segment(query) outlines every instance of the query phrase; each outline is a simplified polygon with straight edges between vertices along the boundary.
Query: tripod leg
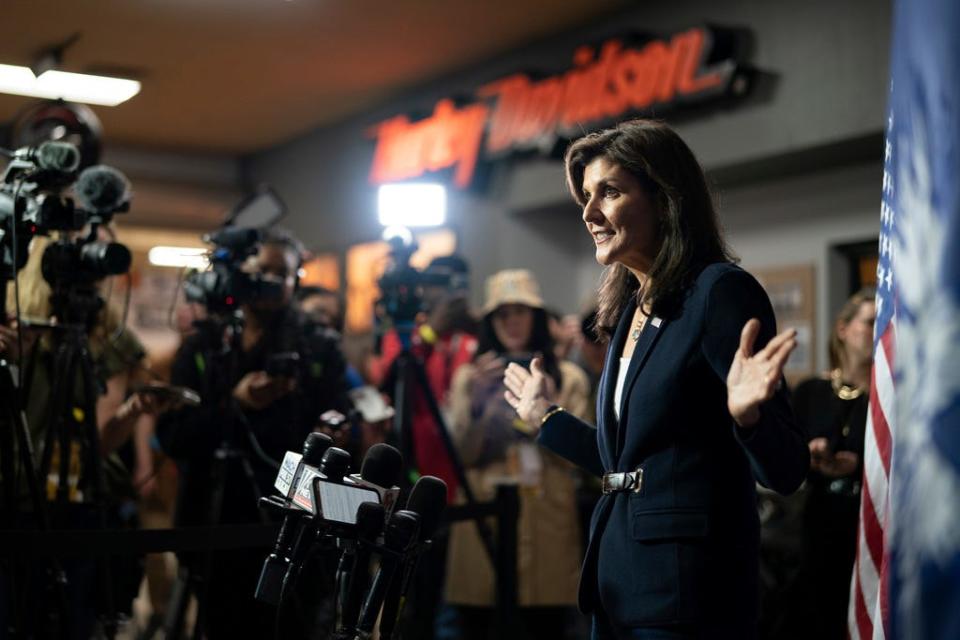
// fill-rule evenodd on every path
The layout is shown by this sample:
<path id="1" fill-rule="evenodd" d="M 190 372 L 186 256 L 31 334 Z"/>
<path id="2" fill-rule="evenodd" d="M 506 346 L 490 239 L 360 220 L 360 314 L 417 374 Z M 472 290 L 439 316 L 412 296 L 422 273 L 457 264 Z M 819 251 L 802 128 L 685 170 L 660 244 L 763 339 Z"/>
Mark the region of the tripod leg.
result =
<path id="1" fill-rule="evenodd" d="M 7 529 L 17 526 L 19 508 L 17 491 L 15 456 L 15 441 L 16 415 L 19 411 L 16 389 L 13 385 L 12 374 L 5 361 L 0 363 L 0 397 L 5 405 L 5 414 L 0 425 L 0 473 L 3 481 L 3 495 L 2 516 L 0 516 L 0 525 Z"/>
<path id="2" fill-rule="evenodd" d="M 476 505 L 476 498 L 469 483 L 459 454 L 453 442 L 437 401 L 430 387 L 423 364 L 411 356 L 408 367 L 413 370 L 416 385 L 422 390 L 432 416 L 437 426 L 446 451 L 450 459 L 459 483 L 463 490 L 468 505 Z M 475 523 L 482 542 L 489 556 L 492 565 L 496 566 L 495 557 L 495 548 L 491 530 L 484 519 L 476 519 Z"/>
<path id="3" fill-rule="evenodd" d="M 82 378 L 84 430 L 86 436 L 87 456 L 86 467 L 92 489 L 92 500 L 97 507 L 100 530 L 104 530 L 108 527 L 107 509 L 100 442 L 96 412 L 98 389 L 95 381 L 92 358 L 85 344 L 81 341 L 77 347 L 78 353 L 74 356 L 78 362 Z M 105 607 L 104 624 L 104 631 L 108 639 L 115 637 L 117 624 L 116 605 L 110 558 L 102 554 L 97 560 L 98 577 Z"/>
<path id="4" fill-rule="evenodd" d="M 408 466 L 410 469 L 416 468 L 416 459 L 413 442 L 413 430 L 410 425 L 410 407 L 406 372 L 409 366 L 408 362 L 411 358 L 410 354 L 402 352 L 394 361 L 390 375 L 393 379 L 393 400 L 395 412 L 393 422 L 393 429 Z"/>

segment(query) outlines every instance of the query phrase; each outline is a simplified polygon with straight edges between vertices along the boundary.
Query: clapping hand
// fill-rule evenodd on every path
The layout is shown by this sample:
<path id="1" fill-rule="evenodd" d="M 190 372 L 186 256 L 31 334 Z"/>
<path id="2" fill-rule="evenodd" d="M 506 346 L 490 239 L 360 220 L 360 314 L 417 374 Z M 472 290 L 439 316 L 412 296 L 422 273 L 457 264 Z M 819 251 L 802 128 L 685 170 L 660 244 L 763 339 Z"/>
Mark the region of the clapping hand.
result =
<path id="1" fill-rule="evenodd" d="M 505 393 L 505 399 L 514 409 L 520 418 L 529 425 L 538 427 L 543 417 L 546 413 L 556 394 L 555 382 L 542 369 L 542 358 L 537 357 L 532 360 L 529 370 L 515 363 L 511 363 L 506 369 L 504 375 L 504 383 L 507 389 Z"/>
<path id="2" fill-rule="evenodd" d="M 797 345 L 795 329 L 789 329 L 782 332 L 769 341 L 767 345 L 757 353 L 753 353 L 754 344 L 760 329 L 760 322 L 754 318 L 746 323 L 742 331 L 740 344 L 736 353 L 727 378 L 728 408 L 732 417 L 742 427 L 750 427 L 756 424 L 760 417 L 759 405 L 770 399 L 779 385 L 785 363 L 790 354 Z"/>

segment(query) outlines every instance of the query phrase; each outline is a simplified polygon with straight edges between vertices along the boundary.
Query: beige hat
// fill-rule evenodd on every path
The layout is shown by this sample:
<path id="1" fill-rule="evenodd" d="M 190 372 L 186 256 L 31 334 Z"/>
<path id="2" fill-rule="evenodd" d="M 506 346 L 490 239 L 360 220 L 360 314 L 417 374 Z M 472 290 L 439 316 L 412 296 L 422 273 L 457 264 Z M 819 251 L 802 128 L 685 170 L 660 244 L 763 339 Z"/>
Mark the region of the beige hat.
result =
<path id="1" fill-rule="evenodd" d="M 485 315 L 489 314 L 501 305 L 510 304 L 521 304 L 541 310 L 544 306 L 538 283 L 530 271 L 521 269 L 513 270 L 502 270 L 489 277 L 486 281 L 486 300 L 481 312 Z"/>

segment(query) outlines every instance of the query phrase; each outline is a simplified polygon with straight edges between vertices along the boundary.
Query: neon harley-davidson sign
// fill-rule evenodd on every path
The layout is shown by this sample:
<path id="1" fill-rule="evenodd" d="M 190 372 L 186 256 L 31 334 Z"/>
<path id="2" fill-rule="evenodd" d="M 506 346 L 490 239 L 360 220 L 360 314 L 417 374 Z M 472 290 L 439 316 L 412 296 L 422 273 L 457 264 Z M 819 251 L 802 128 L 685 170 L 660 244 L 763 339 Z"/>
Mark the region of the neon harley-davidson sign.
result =
<path id="1" fill-rule="evenodd" d="M 573 68 L 560 74 L 536 80 L 521 72 L 483 85 L 475 93 L 476 101 L 459 107 L 451 98 L 438 101 L 429 117 L 412 123 L 406 115 L 399 115 L 375 125 L 370 131 L 377 144 L 369 178 L 374 184 L 412 179 L 427 173 L 450 169 L 454 185 L 462 188 L 469 185 L 481 156 L 492 158 L 518 151 L 548 148 L 559 138 L 575 138 L 589 127 L 632 113 L 659 112 L 724 96 L 747 93 L 748 79 L 732 58 L 713 60 L 714 34 L 710 29 L 692 28 L 666 38 L 649 40 L 638 47 L 625 46 L 621 40 L 611 39 L 596 48 L 586 46 L 578 48 L 573 55 Z"/>

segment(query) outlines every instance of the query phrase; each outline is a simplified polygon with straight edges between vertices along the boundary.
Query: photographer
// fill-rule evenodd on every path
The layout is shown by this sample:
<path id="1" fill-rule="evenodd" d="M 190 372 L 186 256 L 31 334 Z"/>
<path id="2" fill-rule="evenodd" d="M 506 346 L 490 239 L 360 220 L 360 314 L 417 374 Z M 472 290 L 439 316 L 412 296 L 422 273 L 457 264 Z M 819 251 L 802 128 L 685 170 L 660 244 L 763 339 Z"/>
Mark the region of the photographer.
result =
<path id="1" fill-rule="evenodd" d="M 261 522 L 256 497 L 270 493 L 277 463 L 287 450 L 299 450 L 307 434 L 317 426 L 320 414 L 331 408 L 345 412 L 348 404 L 344 379 L 345 364 L 336 342 L 324 332 L 309 331 L 293 304 L 301 253 L 298 241 L 282 231 L 267 232 L 256 254 L 244 264 L 244 271 L 281 285 L 280 297 L 239 301 L 244 320 L 239 338 L 239 352 L 228 354 L 236 362 L 232 371 L 221 371 L 214 356 L 223 343 L 223 335 L 212 335 L 208 326 L 186 339 L 176 355 L 172 369 L 172 383 L 196 389 L 203 400 L 199 407 L 186 407 L 163 416 L 158 425 L 158 437 L 165 452 L 177 461 L 181 476 L 176 517 L 177 525 Z M 263 554 L 262 549 L 214 554 L 205 591 L 210 599 L 203 604 L 209 637 L 264 637 L 271 632 L 270 612 L 252 599 Z M 254 487 L 236 460 L 226 460 L 224 487 L 214 487 L 215 452 L 224 444 L 249 458 Z M 223 490 L 219 514 L 211 513 L 212 497 L 217 488 Z"/>

